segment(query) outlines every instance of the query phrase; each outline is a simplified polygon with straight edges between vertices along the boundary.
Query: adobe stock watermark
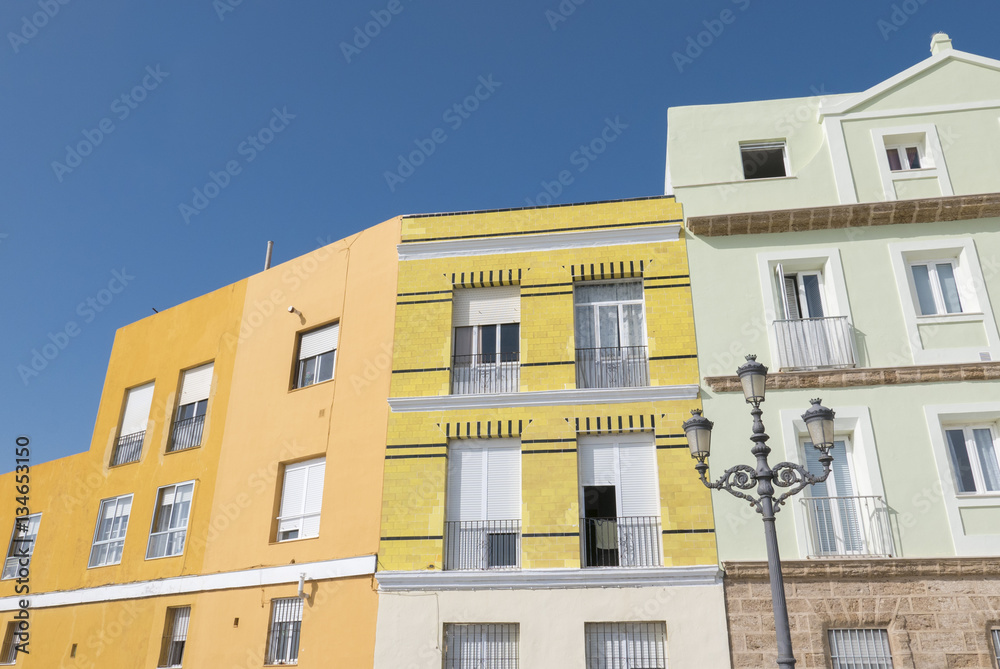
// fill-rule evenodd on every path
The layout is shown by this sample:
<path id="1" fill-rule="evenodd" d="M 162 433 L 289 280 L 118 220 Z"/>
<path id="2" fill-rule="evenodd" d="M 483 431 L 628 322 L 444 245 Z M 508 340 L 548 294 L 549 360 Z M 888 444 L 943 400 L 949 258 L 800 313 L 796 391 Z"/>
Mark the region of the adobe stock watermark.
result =
<path id="1" fill-rule="evenodd" d="M 400 0 L 389 0 L 384 9 L 371 10 L 369 14 L 373 18 L 362 25 L 355 26 L 351 42 L 342 41 L 339 46 L 348 64 L 352 63 L 352 58 L 361 54 L 363 50 L 389 26 L 394 17 L 402 13 L 405 8 Z"/>
<path id="2" fill-rule="evenodd" d="M 413 140 L 416 149 L 406 154 L 398 154 L 398 167 L 393 171 L 385 170 L 384 177 L 390 192 L 395 192 L 397 186 L 405 182 L 436 150 L 439 145 L 444 143 L 449 137 L 443 128 L 437 127 L 430 132 L 427 138 Z M 472 114 L 480 108 L 481 103 L 489 99 L 503 83 L 493 80 L 493 74 L 477 77 L 478 84 L 470 95 L 445 109 L 441 118 L 453 131 L 457 131 Z"/>
<path id="3" fill-rule="evenodd" d="M 568 160 L 571 166 L 575 167 L 577 174 L 585 172 L 629 126 L 616 115 L 614 119 L 604 118 L 605 123 L 598 135 L 588 142 L 581 145 L 571 153 Z M 542 189 L 534 198 L 526 197 L 526 201 L 529 206 L 547 206 L 553 204 L 563 192 L 564 188 L 573 184 L 575 179 L 573 172 L 568 169 L 563 169 L 557 173 L 552 181 L 540 181 Z"/>
<path id="4" fill-rule="evenodd" d="M 221 22 L 225 20 L 227 14 L 232 12 L 243 3 L 243 0 L 213 0 L 212 5 L 220 21 Z"/>
<path id="5" fill-rule="evenodd" d="M 702 55 L 706 49 L 710 48 L 723 33 L 728 25 L 732 25 L 740 15 L 727 7 L 720 12 L 718 18 L 703 20 L 702 25 L 706 28 L 693 36 L 687 36 L 687 43 L 683 53 L 679 51 L 673 51 L 672 56 L 675 65 L 680 73 Z M 745 11 L 751 4 L 751 0 L 731 0 L 732 4 L 736 5 L 740 11 Z"/>
<path id="6" fill-rule="evenodd" d="M 233 178 L 242 173 L 244 165 L 253 162 L 274 140 L 278 134 L 282 133 L 296 116 L 288 112 L 285 106 L 280 110 L 275 107 L 268 122 L 256 132 L 249 135 L 236 148 L 236 153 L 243 157 L 243 163 L 234 158 L 226 162 L 220 171 L 216 172 L 209 170 L 208 175 L 209 180 L 200 188 L 194 186 L 192 201 L 178 204 L 179 212 L 185 224 L 190 224 L 192 216 L 197 216 L 209 206 L 212 200 L 218 197 L 230 184 Z"/>
<path id="7" fill-rule="evenodd" d="M 552 31 L 556 31 L 560 23 L 567 21 L 570 16 L 575 13 L 577 7 L 584 4 L 587 0 L 561 0 L 555 8 L 546 10 L 544 16 L 549 24 Z"/>
<path id="8" fill-rule="evenodd" d="M 84 159 L 92 153 L 116 127 L 111 117 L 105 117 L 99 121 L 93 129 L 82 129 L 83 139 L 65 146 L 66 154 L 63 162 L 54 161 L 50 164 L 60 184 L 66 176 L 82 165 Z M 170 74 L 161 70 L 159 65 L 145 67 L 146 73 L 138 84 L 112 101 L 110 111 L 120 121 L 126 120 L 131 114 Z"/>
<path id="9" fill-rule="evenodd" d="M 879 30 L 884 40 L 888 41 L 893 34 L 898 31 L 909 21 L 910 17 L 917 13 L 923 4 L 924 6 L 930 0 L 905 0 L 899 4 L 895 3 L 890 6 L 891 11 L 889 15 L 888 20 L 884 19 L 880 19 L 876 22 L 876 26 Z"/>
<path id="10" fill-rule="evenodd" d="M 48 25 L 49 21 L 59 13 L 60 7 L 69 4 L 70 0 L 38 0 L 37 5 L 41 10 L 22 17 L 20 29 L 16 32 L 10 30 L 7 36 L 15 54 L 19 53 L 20 49 L 38 34 L 41 29 Z"/>
<path id="11" fill-rule="evenodd" d="M 74 319 L 70 319 L 55 333 L 47 332 L 47 342 L 30 350 L 28 364 L 17 364 L 16 370 L 25 386 L 47 368 L 50 363 L 55 360 L 82 331 L 80 324 Z M 123 267 L 120 271 L 116 269 L 111 271 L 111 278 L 104 287 L 78 304 L 75 312 L 81 319 L 83 324 L 91 324 L 114 300 L 116 295 L 120 294 L 135 278 Z"/>

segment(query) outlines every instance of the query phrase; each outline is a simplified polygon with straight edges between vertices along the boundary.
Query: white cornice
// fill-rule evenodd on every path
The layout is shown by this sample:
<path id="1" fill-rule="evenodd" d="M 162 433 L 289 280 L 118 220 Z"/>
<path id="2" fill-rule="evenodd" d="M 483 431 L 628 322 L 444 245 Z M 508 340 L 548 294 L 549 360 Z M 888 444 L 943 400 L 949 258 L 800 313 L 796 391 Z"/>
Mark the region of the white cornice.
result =
<path id="1" fill-rule="evenodd" d="M 18 600 L 28 599 L 33 609 L 191 593 L 251 587 L 297 583 L 300 575 L 304 574 L 307 581 L 324 580 L 373 574 L 376 566 L 376 559 L 374 555 L 340 559 L 203 575 L 185 576 L 102 586 L 65 591 L 50 592 L 0 598 L 0 611 L 10 611 L 19 609 Z"/>
<path id="2" fill-rule="evenodd" d="M 577 405 L 592 405 L 656 401 L 689 400 L 698 399 L 699 385 L 653 386 L 622 388 L 576 389 L 494 394 L 470 394 L 388 398 L 392 412 L 412 412 L 552 406 Z"/>
<path id="3" fill-rule="evenodd" d="M 632 228 L 593 229 L 564 232 L 545 232 L 520 235 L 403 243 L 397 245 L 399 261 L 530 252 L 542 252 L 581 248 L 678 241 L 681 225 L 665 223 Z"/>
<path id="4" fill-rule="evenodd" d="M 470 571 L 381 571 L 376 573 L 380 592 L 483 590 L 503 589 L 510 590 L 566 589 L 573 588 L 704 586 L 720 585 L 721 581 L 721 570 L 715 565 L 682 567 L 638 568 L 539 569 Z"/>

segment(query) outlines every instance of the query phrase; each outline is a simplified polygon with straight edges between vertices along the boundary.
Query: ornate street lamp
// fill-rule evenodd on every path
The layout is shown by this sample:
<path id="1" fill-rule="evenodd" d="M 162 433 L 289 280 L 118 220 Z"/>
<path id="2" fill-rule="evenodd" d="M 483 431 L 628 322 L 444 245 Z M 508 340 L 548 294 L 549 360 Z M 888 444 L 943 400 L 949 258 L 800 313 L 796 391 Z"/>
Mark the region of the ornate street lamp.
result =
<path id="1" fill-rule="evenodd" d="M 717 481 L 711 482 L 706 478 L 713 423 L 703 416 L 701 410 L 692 410 L 692 417 L 683 424 L 692 457 L 698 461 L 695 467 L 703 483 L 710 489 L 720 489 L 747 501 L 763 518 L 778 650 L 777 665 L 783 669 L 793 669 L 796 661 L 793 655 L 780 559 L 775 528 L 775 515 L 787 499 L 810 485 L 825 481 L 829 475 L 833 458 L 830 452 L 834 445 L 834 411 L 821 405 L 821 399 L 811 399 L 812 405 L 803 415 L 813 446 L 822 453 L 818 459 L 824 468 L 821 476 L 812 475 L 804 466 L 788 462 L 782 462 L 771 468 L 766 460 L 771 450 L 766 443 L 769 437 L 764 431 L 760 404 L 764 401 L 767 367 L 756 361 L 756 356 L 748 354 L 746 363 L 737 370 L 747 404 L 752 404 L 753 428 L 751 453 L 757 458 L 756 468 L 746 465 L 737 465 L 726 470 Z M 790 489 L 776 498 L 774 486 Z M 757 497 L 741 491 L 749 490 L 756 484 Z"/>

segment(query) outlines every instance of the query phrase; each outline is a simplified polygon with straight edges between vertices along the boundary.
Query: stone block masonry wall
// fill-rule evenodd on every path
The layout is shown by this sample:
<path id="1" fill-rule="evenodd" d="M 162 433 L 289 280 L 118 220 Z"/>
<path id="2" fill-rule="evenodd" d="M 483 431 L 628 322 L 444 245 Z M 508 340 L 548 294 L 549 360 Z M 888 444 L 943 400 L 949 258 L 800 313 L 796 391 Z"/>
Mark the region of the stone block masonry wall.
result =
<path id="1" fill-rule="evenodd" d="M 840 628 L 879 628 L 887 630 L 894 669 L 996 668 L 989 630 L 1000 627 L 1000 558 L 908 559 L 873 560 L 787 561 L 783 566 L 796 669 L 828 669 L 831 665 L 828 630 Z M 724 581 L 733 668 L 774 666 L 776 657 L 773 616 L 766 563 L 724 563 Z"/>

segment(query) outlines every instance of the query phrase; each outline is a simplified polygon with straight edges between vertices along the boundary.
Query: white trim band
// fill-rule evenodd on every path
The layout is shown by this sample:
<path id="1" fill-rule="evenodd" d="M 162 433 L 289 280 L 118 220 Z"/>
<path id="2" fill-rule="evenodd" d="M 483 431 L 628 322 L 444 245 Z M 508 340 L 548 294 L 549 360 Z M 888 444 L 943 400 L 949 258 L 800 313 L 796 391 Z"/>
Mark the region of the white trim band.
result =
<path id="1" fill-rule="evenodd" d="M 495 394 L 473 394 L 388 398 L 392 412 L 409 412 L 551 406 L 608 404 L 655 401 L 693 400 L 698 398 L 699 385 L 695 384 L 684 385 L 556 390 Z"/>
<path id="2" fill-rule="evenodd" d="M 186 576 L 103 586 L 66 591 L 60 591 L 0 598 L 0 612 L 18 610 L 18 600 L 28 599 L 33 609 L 75 605 L 161 596 L 283 584 L 298 583 L 300 575 L 305 573 L 307 581 L 332 579 L 374 574 L 376 566 L 376 556 L 371 555 L 316 562 L 294 564 L 214 574 Z"/>
<path id="3" fill-rule="evenodd" d="M 615 587 L 709 586 L 722 584 L 722 573 L 717 565 L 647 568 L 530 569 L 522 570 L 444 571 L 381 571 L 376 574 L 380 592 L 447 591 L 462 591 L 496 589 L 523 590 Z"/>
<path id="4" fill-rule="evenodd" d="M 681 226 L 677 224 L 662 224 L 631 228 L 620 228 L 541 233 L 510 236 L 403 243 L 397 245 L 399 261 L 530 252 L 542 252 L 582 248 L 665 242 L 673 242 L 679 239 Z"/>

